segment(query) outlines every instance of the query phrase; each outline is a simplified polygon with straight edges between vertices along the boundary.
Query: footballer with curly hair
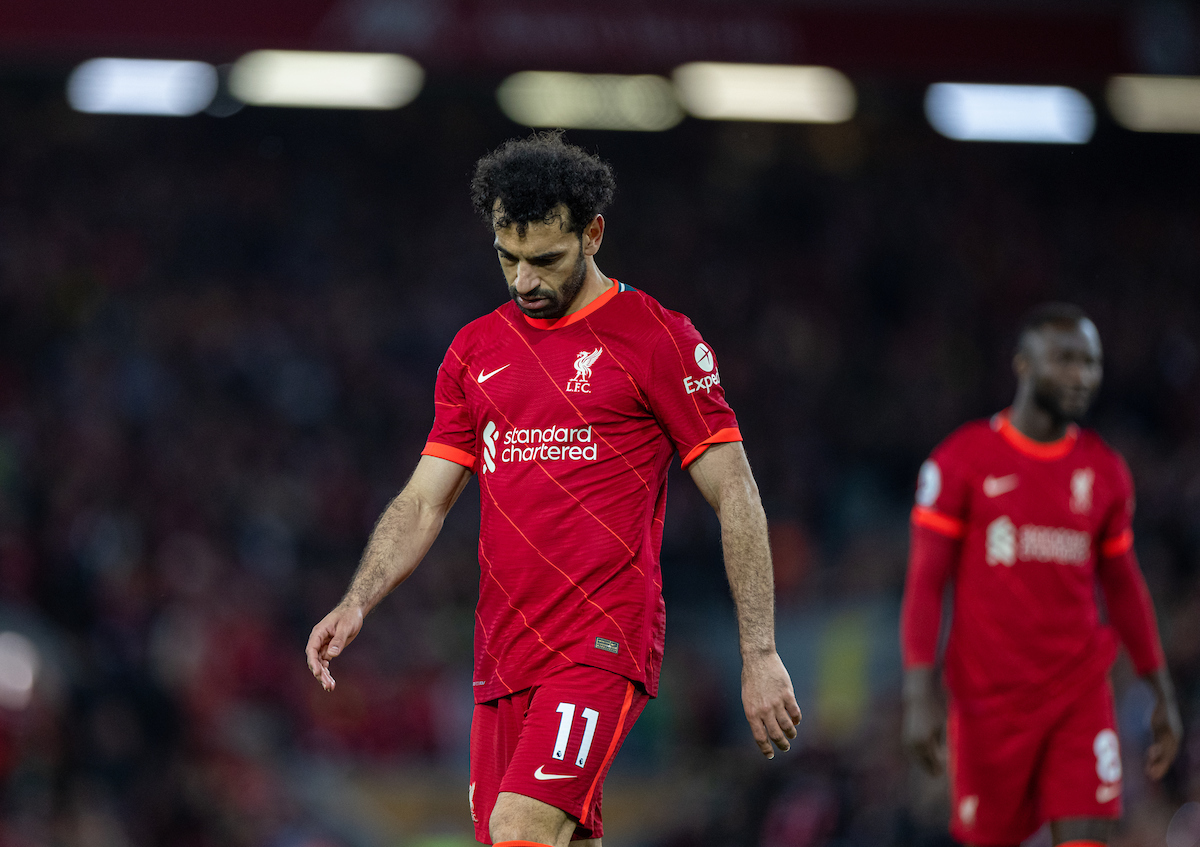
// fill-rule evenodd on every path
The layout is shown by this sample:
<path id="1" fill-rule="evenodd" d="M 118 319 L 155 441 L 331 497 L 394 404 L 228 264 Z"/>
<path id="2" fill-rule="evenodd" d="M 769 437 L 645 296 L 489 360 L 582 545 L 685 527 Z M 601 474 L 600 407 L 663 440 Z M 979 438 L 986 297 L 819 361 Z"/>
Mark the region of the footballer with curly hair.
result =
<path id="1" fill-rule="evenodd" d="M 472 475 L 477 475 L 481 500 L 479 599 L 476 612 L 469 800 L 478 841 L 511 847 L 602 843 L 601 788 L 614 756 L 648 700 L 656 695 L 664 647 L 665 615 L 659 562 L 668 468 L 676 453 L 720 519 L 726 571 L 736 606 L 743 663 L 742 700 L 754 739 L 765 756 L 789 748 L 801 716 L 788 674 L 775 649 L 772 572 L 765 517 L 733 412 L 725 400 L 715 354 L 688 320 L 632 286 L 603 275 L 596 262 L 615 185 L 610 166 L 551 132 L 506 143 L 476 163 L 471 199 L 491 231 L 511 299 L 457 333 L 438 372 L 433 429 L 411 480 L 382 513 L 343 600 L 313 629 L 306 650 L 310 670 L 327 691 L 335 687 L 328 665 L 358 635 L 364 616 L 412 573 L 440 531 L 444 518 Z"/>

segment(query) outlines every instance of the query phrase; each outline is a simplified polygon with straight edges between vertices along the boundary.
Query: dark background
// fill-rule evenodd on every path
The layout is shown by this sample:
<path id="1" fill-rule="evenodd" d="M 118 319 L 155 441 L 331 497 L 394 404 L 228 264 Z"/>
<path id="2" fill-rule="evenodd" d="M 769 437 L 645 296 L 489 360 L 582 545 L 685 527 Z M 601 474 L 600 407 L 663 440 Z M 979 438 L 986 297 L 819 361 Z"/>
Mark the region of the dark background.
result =
<path id="1" fill-rule="evenodd" d="M 1125 761 L 1126 813 L 1115 843 L 1188 847 L 1200 835 L 1200 337 L 1200 148 L 1196 137 L 1136 134 L 1115 126 L 1102 105 L 1107 74 L 1128 71 L 1195 72 L 1195 12 L 1187 4 L 813 3 L 576 10 L 587 26 L 607 17 L 644 34 L 647 19 L 694 23 L 710 36 L 653 51 L 566 50 L 559 39 L 489 40 L 490 6 L 394 2 L 387 8 L 443 14 L 419 44 L 412 28 L 354 29 L 367 4 L 298 3 L 289 15 L 267 2 L 175 11 L 116 1 L 103 7 L 10 4 L 0 11 L 0 627 L 35 644 L 40 667 L 29 704 L 0 703 L 0 845 L 273 845 L 469 845 L 466 762 L 477 502 L 469 489 L 422 568 L 378 611 L 336 668 L 338 693 L 325 696 L 305 670 L 302 649 L 310 627 L 338 600 L 376 515 L 409 475 L 431 424 L 433 375 L 455 331 L 506 297 L 485 226 L 471 216 L 466 187 L 475 158 L 525 130 L 498 112 L 493 90 L 510 70 L 565 67 L 669 73 L 677 59 L 833 62 L 851 75 L 860 96 L 856 118 L 838 127 L 687 121 L 662 134 L 570 131 L 568 138 L 612 162 L 619 182 L 599 267 L 689 316 L 716 350 L 772 525 L 781 648 L 806 712 L 797 748 L 767 764 L 755 750 L 739 710 L 735 624 L 721 569 L 717 523 L 685 474 L 672 476 L 663 563 L 669 622 L 663 695 L 646 710 L 606 786 L 608 845 L 896 845 L 945 843 L 945 786 L 911 769 L 899 751 L 897 616 L 915 471 L 934 445 L 961 422 L 1003 409 L 1014 391 L 1009 362 L 1015 322 L 1044 299 L 1073 299 L 1093 314 L 1106 346 L 1106 382 L 1090 423 L 1129 459 L 1138 489 L 1137 541 L 1189 730 L 1179 761 L 1159 786 L 1140 777 L 1150 699 L 1122 659 L 1115 672 Z M 430 69 L 424 91 L 404 110 L 375 113 L 246 108 L 229 117 L 152 118 L 77 115 L 64 102 L 64 79 L 77 61 L 99 55 L 179 56 L 221 62 L 261 46 L 404 48 Z M 921 115 L 925 85 L 942 79 L 1071 82 L 1098 107 L 1096 137 L 1081 147 L 952 142 L 937 136 Z M 736 22 L 774 22 L 788 36 L 766 44 L 719 39 Z M 531 3 L 504 9 L 539 21 L 564 9 Z M 0 648 L 0 689 L 12 672 Z"/>

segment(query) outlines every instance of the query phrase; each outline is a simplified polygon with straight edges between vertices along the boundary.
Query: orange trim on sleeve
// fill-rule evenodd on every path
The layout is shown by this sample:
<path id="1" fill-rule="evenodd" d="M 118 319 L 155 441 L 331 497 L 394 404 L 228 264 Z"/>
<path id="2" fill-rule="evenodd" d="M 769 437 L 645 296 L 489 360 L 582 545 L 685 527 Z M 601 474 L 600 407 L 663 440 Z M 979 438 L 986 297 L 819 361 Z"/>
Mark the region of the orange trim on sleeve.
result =
<path id="1" fill-rule="evenodd" d="M 609 301 L 620 291 L 621 287 L 617 280 L 611 279 L 611 287 L 586 306 L 575 312 L 556 319 L 546 319 L 534 318 L 524 315 L 526 321 L 531 327 L 548 330 L 561 329 L 581 320 L 595 312 Z"/>
<path id="2" fill-rule="evenodd" d="M 682 468 L 686 469 L 690 463 L 694 461 L 710 446 L 717 443 L 724 443 L 742 441 L 743 439 L 740 433 L 740 429 L 736 427 L 722 429 L 694 447 L 682 460 Z"/>
<path id="3" fill-rule="evenodd" d="M 915 525 L 923 527 L 953 539 L 960 539 L 966 536 L 967 529 L 966 524 L 962 521 L 927 507 L 915 506 L 910 514 L 911 522 Z"/>
<path id="4" fill-rule="evenodd" d="M 627 688 L 621 711 L 609 747 L 583 802 L 580 823 L 585 825 L 592 812 L 590 805 L 598 784 L 602 778 L 616 753 L 621 740 L 626 718 L 631 707 L 634 691 L 634 686 L 633 682 L 627 682 Z"/>
<path id="5" fill-rule="evenodd" d="M 476 457 L 460 449 L 435 442 L 427 442 L 421 454 L 444 459 L 464 466 L 473 472 L 476 464 Z"/>
<path id="6" fill-rule="evenodd" d="M 1127 552 L 1133 547 L 1134 535 L 1132 530 L 1127 528 L 1125 531 L 1118 535 L 1104 540 L 1101 545 L 1101 553 L 1104 558 L 1111 558 L 1120 556 Z"/>

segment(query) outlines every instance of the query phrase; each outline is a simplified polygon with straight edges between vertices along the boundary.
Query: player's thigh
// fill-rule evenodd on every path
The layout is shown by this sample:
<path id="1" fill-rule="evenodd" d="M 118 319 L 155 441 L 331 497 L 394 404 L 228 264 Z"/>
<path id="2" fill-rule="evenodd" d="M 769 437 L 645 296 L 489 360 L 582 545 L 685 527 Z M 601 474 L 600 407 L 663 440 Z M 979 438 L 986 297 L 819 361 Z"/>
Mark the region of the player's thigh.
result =
<path id="1" fill-rule="evenodd" d="M 577 837 L 585 838 L 602 836 L 600 805 L 603 781 L 615 755 L 649 698 L 641 689 L 625 678 L 611 672 L 585 666 L 573 666 L 547 676 L 533 691 L 520 738 L 500 786 L 500 790 L 530 797 L 556 807 L 578 821 Z"/>
<path id="2" fill-rule="evenodd" d="M 1111 685 L 1105 680 L 1072 702 L 1056 725 L 1049 739 L 1040 776 L 1040 792 L 1043 818 L 1053 821 L 1071 819 L 1115 819 L 1121 813 L 1122 766 Z"/>
<path id="3" fill-rule="evenodd" d="M 1034 793 L 1041 741 L 1045 731 L 1017 711 L 1003 710 L 988 714 L 968 713 L 952 704 L 949 712 L 947 732 L 951 797 L 951 834 L 960 842 L 976 845 L 1018 845 L 1039 826 Z"/>
<path id="4" fill-rule="evenodd" d="M 477 840 L 490 844 L 489 823 L 501 789 L 501 785 L 524 730 L 525 716 L 532 699 L 533 689 L 526 689 L 495 700 L 476 705 L 472 717 L 470 748 L 470 778 L 468 797 Z"/>
<path id="5" fill-rule="evenodd" d="M 489 832 L 492 842 L 496 844 L 513 841 L 520 841 L 562 847 L 568 845 L 577 827 L 576 820 L 560 809 L 530 797 L 508 792 L 502 792 L 498 795 L 489 823 Z"/>

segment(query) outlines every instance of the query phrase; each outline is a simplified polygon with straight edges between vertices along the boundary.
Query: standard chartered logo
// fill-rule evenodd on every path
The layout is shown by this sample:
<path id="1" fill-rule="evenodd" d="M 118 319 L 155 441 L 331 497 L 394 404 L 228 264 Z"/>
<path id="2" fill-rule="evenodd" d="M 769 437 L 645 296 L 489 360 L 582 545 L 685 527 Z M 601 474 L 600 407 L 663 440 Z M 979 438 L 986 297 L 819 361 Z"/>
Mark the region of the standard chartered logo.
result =
<path id="1" fill-rule="evenodd" d="M 496 469 L 496 443 L 497 427 L 494 422 L 489 421 L 485 427 L 483 434 L 483 455 L 485 471 L 494 473 Z"/>
<path id="2" fill-rule="evenodd" d="M 1010 567 L 1014 565 L 1016 558 L 1016 534 L 1014 524 L 1007 516 L 1001 516 L 988 525 L 986 532 L 986 558 L 987 564 L 992 565 L 1002 564 Z"/>
<path id="3" fill-rule="evenodd" d="M 987 565 L 1001 564 L 1010 567 L 1018 560 L 1025 561 L 1052 562 L 1058 564 L 1079 566 L 1087 562 L 1091 554 L 1091 536 L 1087 532 L 1063 528 L 1023 525 L 1018 529 L 1007 516 L 1001 516 L 988 525 L 986 532 L 985 547 Z"/>
<path id="4" fill-rule="evenodd" d="M 494 422 L 489 421 L 483 432 L 483 471 L 495 473 L 498 463 L 548 462 L 567 461 L 595 461 L 598 457 L 598 447 L 592 425 L 577 427 L 555 426 L 513 429 L 502 433 Z"/>

